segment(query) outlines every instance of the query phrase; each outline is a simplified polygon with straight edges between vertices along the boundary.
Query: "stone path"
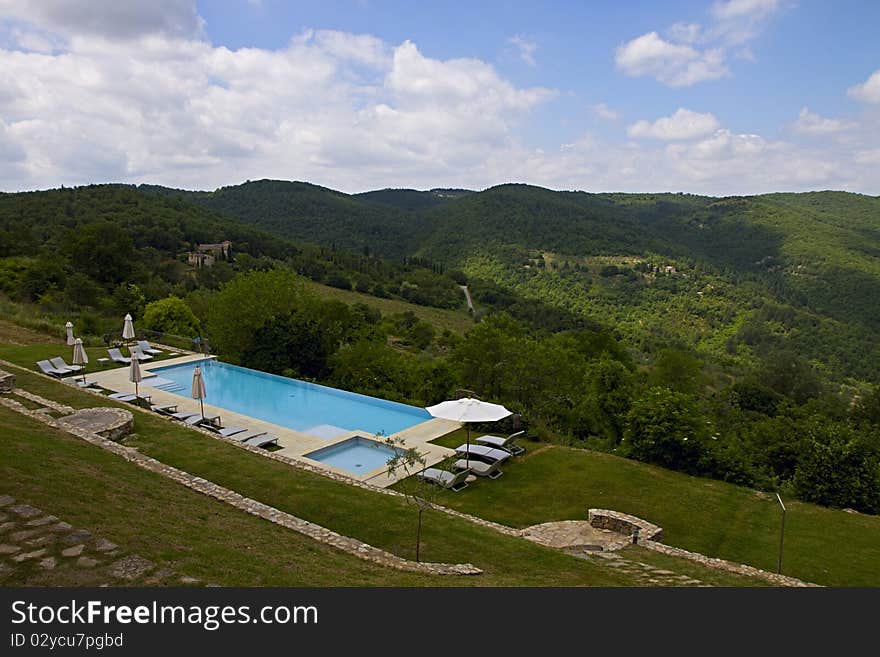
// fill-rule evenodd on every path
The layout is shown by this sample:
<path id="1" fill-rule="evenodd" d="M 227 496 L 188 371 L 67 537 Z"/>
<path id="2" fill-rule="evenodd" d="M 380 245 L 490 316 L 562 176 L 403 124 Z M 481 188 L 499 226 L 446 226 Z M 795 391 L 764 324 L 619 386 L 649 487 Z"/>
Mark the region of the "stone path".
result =
<path id="1" fill-rule="evenodd" d="M 619 549 L 632 542 L 630 538 L 612 530 L 594 527 L 587 521 L 558 521 L 545 523 L 528 527 L 522 530 L 521 535 L 531 541 L 553 548 L 580 548 L 591 551 L 609 551 Z"/>
<path id="2" fill-rule="evenodd" d="M 577 547 L 563 549 L 565 552 L 579 558 L 588 559 L 603 559 L 606 565 L 631 575 L 634 579 L 634 586 L 682 587 L 711 587 L 712 585 L 686 575 L 679 574 L 644 563 L 624 558 L 618 552 L 598 552 Z"/>
<path id="3" fill-rule="evenodd" d="M 94 536 L 88 530 L 74 527 L 70 524 L 33 506 L 20 502 L 10 495 L 0 495 L 0 586 L 177 586 L 202 584 L 195 578 L 182 576 L 171 569 L 132 553 L 104 538 Z"/>

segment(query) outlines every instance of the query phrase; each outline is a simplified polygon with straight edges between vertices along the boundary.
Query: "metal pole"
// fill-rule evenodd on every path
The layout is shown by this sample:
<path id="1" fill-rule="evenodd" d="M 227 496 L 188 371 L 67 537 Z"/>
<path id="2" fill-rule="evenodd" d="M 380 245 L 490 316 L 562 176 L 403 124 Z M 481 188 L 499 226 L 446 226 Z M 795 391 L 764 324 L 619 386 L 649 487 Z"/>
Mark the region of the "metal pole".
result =
<path id="1" fill-rule="evenodd" d="M 778 562 L 777 573 L 781 574 L 783 550 L 785 519 L 786 508 L 778 493 L 776 493 L 777 498 L 782 510 L 780 534 L 779 545 Z"/>

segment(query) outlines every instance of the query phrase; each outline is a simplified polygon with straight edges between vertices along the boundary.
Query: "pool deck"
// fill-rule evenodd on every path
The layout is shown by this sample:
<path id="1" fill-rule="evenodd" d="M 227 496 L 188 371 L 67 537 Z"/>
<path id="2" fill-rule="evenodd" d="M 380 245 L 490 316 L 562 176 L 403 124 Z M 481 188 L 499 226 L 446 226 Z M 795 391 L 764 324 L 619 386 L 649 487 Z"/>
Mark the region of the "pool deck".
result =
<path id="1" fill-rule="evenodd" d="M 269 433 L 277 437 L 280 448 L 276 453 L 328 471 L 347 476 L 380 487 L 385 487 L 406 476 L 403 472 L 394 477 L 389 477 L 385 466 L 359 476 L 308 458 L 304 455 L 318 449 L 336 444 L 355 436 L 380 440 L 368 431 L 350 431 L 329 440 L 297 431 L 205 403 L 204 412 L 206 417 L 219 416 L 223 426 L 240 426 Z M 431 419 L 396 433 L 393 437 L 402 439 L 404 448 L 415 448 L 426 458 L 426 465 L 431 466 L 453 455 L 455 451 L 429 442 L 462 427 L 460 423 L 436 418 Z M 181 394 L 175 394 L 150 386 L 151 367 L 168 367 L 206 359 L 204 355 L 188 354 L 178 357 L 165 359 L 155 363 L 142 361 L 141 370 L 144 377 L 138 387 L 138 393 L 151 396 L 151 403 L 157 405 L 176 404 L 179 411 L 199 412 L 199 401 L 189 397 L 188 390 Z M 89 378 L 97 383 L 100 387 L 118 392 L 134 392 L 134 384 L 128 380 L 128 367 L 113 369 L 89 374 Z"/>

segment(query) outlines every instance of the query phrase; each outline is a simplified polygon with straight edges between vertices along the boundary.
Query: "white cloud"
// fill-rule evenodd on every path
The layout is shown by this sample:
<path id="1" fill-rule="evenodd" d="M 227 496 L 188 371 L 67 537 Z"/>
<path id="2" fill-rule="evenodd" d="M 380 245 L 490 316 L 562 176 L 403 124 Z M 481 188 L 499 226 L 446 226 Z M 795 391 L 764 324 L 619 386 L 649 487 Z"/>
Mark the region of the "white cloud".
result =
<path id="1" fill-rule="evenodd" d="M 851 128 L 855 125 L 851 122 L 835 119 L 827 118 L 812 112 L 806 106 L 801 109 L 798 119 L 791 126 L 793 131 L 797 133 L 809 135 L 825 135 L 837 133 Z"/>
<path id="2" fill-rule="evenodd" d="M 878 69 L 863 83 L 854 86 L 847 90 L 847 94 L 852 98 L 861 101 L 871 103 L 880 103 L 880 69 Z"/>
<path id="3" fill-rule="evenodd" d="M 714 3 L 710 9 L 711 20 L 707 27 L 695 22 L 676 22 L 666 30 L 668 40 L 660 37 L 656 31 L 648 32 L 617 47 L 615 59 L 618 69 L 631 77 L 650 76 L 671 87 L 684 87 L 730 74 L 725 62 L 730 50 L 734 49 L 736 58 L 754 62 L 756 58 L 748 43 L 761 33 L 770 19 L 782 6 L 781 0 L 728 0 Z"/>
<path id="4" fill-rule="evenodd" d="M 617 121 L 619 118 L 619 113 L 611 108 L 605 103 L 598 103 L 592 107 L 593 110 L 600 119 L 608 121 Z"/>
<path id="5" fill-rule="evenodd" d="M 668 117 L 661 117 L 652 123 L 644 120 L 639 121 L 628 128 L 628 136 L 635 138 L 650 138 L 668 141 L 694 139 L 711 133 L 721 126 L 713 113 L 699 113 L 680 107 L 674 114 Z"/>
<path id="6" fill-rule="evenodd" d="M 115 0 L 26 0 L 0 0 L 0 17 L 19 20 L 59 34 L 66 37 L 77 36 L 95 36 L 115 40 L 122 40 L 160 34 L 165 36 L 196 37 L 203 35 L 204 22 L 197 13 L 195 0 L 151 0 L 147 2 L 131 2 Z"/>
<path id="7" fill-rule="evenodd" d="M 696 23 L 687 23 L 679 22 L 672 25 L 667 31 L 670 38 L 674 41 L 686 44 L 693 44 L 700 40 L 702 33 L 702 28 L 700 24 Z"/>
<path id="8" fill-rule="evenodd" d="M 526 38 L 518 34 L 508 38 L 508 42 L 517 48 L 520 57 L 524 62 L 533 67 L 536 65 L 534 55 L 537 49 L 537 43 Z"/>
<path id="9" fill-rule="evenodd" d="M 627 75 L 633 77 L 650 76 L 671 87 L 685 87 L 707 80 L 716 79 L 727 75 L 728 71 L 723 61 L 723 52 L 716 49 L 699 50 L 687 45 L 675 44 L 663 39 L 655 32 L 650 32 L 617 47 L 615 59 L 617 67 Z"/>

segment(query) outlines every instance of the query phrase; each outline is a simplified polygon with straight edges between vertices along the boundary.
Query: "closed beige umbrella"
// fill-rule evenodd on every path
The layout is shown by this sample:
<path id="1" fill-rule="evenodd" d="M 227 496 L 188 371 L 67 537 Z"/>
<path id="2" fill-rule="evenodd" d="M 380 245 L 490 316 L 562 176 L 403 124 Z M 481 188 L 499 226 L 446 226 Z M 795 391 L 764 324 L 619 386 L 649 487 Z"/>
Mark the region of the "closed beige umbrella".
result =
<path id="1" fill-rule="evenodd" d="M 138 359 L 133 357 L 132 357 L 130 362 L 129 371 L 129 381 L 135 383 L 135 395 L 139 397 L 138 388 L 138 384 L 143 378 Z"/>
<path id="2" fill-rule="evenodd" d="M 207 396 L 205 384 L 201 368 L 200 366 L 196 366 L 193 373 L 191 393 L 191 397 L 199 400 L 202 419 L 205 418 L 204 414 L 203 399 Z"/>
<path id="3" fill-rule="evenodd" d="M 68 346 L 74 346 L 75 342 L 73 331 L 73 325 L 71 321 L 67 321 L 65 325 L 66 333 L 66 342 Z"/>
<path id="4" fill-rule="evenodd" d="M 82 338 L 75 338 L 72 360 L 73 364 L 81 366 L 82 378 L 83 385 L 85 385 L 86 380 L 85 375 L 85 366 L 88 362 L 88 357 L 83 345 Z"/>

